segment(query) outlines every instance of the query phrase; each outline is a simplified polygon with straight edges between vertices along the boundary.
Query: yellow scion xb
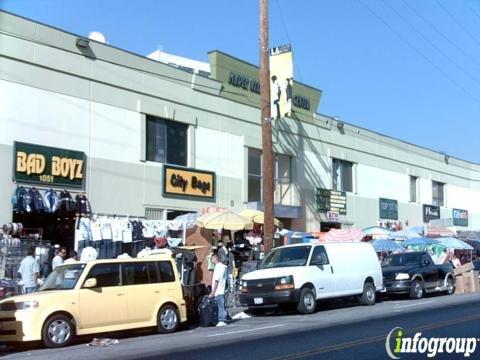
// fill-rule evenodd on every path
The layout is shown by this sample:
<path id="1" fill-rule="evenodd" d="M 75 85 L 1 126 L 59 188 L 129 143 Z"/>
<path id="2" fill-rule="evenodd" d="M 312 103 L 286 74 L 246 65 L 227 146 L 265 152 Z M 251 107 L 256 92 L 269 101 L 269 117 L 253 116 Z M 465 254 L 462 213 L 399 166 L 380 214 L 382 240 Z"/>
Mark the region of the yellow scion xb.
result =
<path id="1" fill-rule="evenodd" d="M 156 326 L 159 333 L 168 333 L 176 331 L 179 324 L 186 321 L 186 307 L 181 285 L 174 261 L 170 255 L 158 255 L 139 259 L 121 259 L 80 262 L 59 266 L 49 275 L 38 292 L 9 298 L 0 302 L 0 342 L 42 341 L 46 347 L 62 347 L 68 345 L 74 336 Z"/>

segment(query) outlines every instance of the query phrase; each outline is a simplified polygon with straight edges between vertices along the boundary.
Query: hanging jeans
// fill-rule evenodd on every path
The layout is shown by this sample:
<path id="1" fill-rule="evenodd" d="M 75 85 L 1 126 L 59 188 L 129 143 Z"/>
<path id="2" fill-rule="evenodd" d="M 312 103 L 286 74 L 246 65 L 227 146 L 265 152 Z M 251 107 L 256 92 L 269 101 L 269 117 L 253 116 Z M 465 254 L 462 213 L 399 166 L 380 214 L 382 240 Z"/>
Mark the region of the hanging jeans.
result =
<path id="1" fill-rule="evenodd" d="M 113 249 L 112 240 L 104 240 L 100 241 L 100 258 L 103 259 L 111 259 L 113 256 Z"/>
<path id="2" fill-rule="evenodd" d="M 112 256 L 113 258 L 117 258 L 120 254 L 121 256 L 123 252 L 122 250 L 123 246 L 123 242 L 119 241 L 114 241 L 112 245 Z"/>
<path id="3" fill-rule="evenodd" d="M 221 322 L 225 322 L 227 317 L 227 312 L 225 306 L 225 298 L 224 294 L 219 295 L 215 296 L 215 298 L 218 308 L 218 321 Z"/>

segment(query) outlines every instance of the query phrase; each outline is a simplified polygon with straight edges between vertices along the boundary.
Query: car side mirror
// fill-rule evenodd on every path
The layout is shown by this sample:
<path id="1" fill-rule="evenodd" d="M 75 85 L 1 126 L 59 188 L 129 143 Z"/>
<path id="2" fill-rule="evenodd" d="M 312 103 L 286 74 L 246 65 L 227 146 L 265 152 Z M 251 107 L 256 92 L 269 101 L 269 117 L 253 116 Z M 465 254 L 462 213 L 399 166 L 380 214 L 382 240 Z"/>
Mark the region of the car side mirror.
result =
<path id="1" fill-rule="evenodd" d="M 424 260 L 423 263 L 424 267 L 425 266 L 431 265 L 431 264 L 430 260 Z"/>
<path id="2" fill-rule="evenodd" d="M 86 280 L 84 284 L 84 288 L 93 288 L 97 286 L 97 282 L 96 278 L 90 278 Z"/>

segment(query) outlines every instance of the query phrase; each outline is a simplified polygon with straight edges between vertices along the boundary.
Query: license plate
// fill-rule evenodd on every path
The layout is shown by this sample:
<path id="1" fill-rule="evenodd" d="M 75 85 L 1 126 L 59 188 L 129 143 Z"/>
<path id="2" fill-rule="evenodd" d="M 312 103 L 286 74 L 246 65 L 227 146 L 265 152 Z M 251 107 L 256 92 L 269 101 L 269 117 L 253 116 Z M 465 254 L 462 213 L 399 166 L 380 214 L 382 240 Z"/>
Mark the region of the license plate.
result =
<path id="1" fill-rule="evenodd" d="M 254 298 L 254 304 L 259 305 L 263 304 L 263 298 Z"/>

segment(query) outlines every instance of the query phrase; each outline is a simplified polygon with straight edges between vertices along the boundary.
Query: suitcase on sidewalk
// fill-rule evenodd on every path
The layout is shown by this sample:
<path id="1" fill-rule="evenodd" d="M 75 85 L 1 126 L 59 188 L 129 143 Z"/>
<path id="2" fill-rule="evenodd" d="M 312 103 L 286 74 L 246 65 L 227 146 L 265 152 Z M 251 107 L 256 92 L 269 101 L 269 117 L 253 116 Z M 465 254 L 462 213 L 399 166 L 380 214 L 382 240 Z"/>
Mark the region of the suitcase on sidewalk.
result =
<path id="1" fill-rule="evenodd" d="M 215 326 L 218 322 L 218 308 L 217 304 L 214 299 L 209 298 L 208 296 L 204 296 L 200 302 L 198 309 L 199 313 L 199 326 L 204 327 Z"/>

